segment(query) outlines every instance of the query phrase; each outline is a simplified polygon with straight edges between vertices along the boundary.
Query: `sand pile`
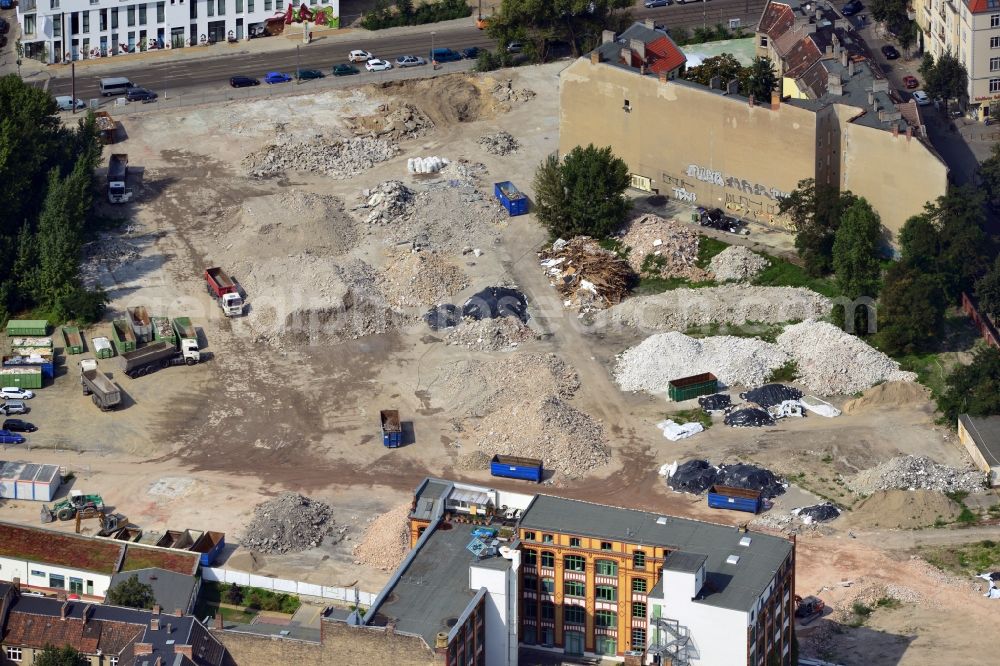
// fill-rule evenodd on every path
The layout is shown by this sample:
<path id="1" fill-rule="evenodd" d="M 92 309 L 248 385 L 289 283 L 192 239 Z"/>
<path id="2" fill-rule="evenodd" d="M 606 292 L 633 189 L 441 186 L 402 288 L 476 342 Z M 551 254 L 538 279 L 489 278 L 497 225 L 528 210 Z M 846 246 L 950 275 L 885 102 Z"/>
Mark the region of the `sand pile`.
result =
<path id="1" fill-rule="evenodd" d="M 843 412 L 847 414 L 871 410 L 888 409 L 925 404 L 929 400 L 930 394 L 927 388 L 915 382 L 902 382 L 894 381 L 877 385 L 865 391 L 861 397 L 850 400 L 844 405 Z"/>
<path id="2" fill-rule="evenodd" d="M 393 571 L 400 565 L 409 550 L 409 526 L 408 519 L 411 503 L 405 503 L 391 509 L 387 512 L 370 519 L 361 540 L 353 549 L 355 564 L 363 564 L 384 571 Z"/>
<path id="3" fill-rule="evenodd" d="M 419 252 L 408 250 L 395 249 L 389 251 L 382 271 L 378 277 L 378 287 L 385 296 L 390 305 L 398 307 L 432 305 L 446 300 L 468 286 L 468 279 L 463 269 L 434 252 Z"/>
<path id="4" fill-rule="evenodd" d="M 710 275 L 703 269 L 697 267 L 698 252 L 701 235 L 691 227 L 675 220 L 666 219 L 653 214 L 644 214 L 630 221 L 618 235 L 618 239 L 624 247 L 629 249 L 627 260 L 629 264 L 636 272 L 663 277 L 681 277 L 696 281 L 710 280 Z"/>
<path id="5" fill-rule="evenodd" d="M 707 269 L 715 276 L 716 281 L 722 282 L 731 281 L 743 282 L 750 281 L 768 266 L 768 260 L 743 246 L 733 246 L 727 248 L 712 258 Z"/>
<path id="6" fill-rule="evenodd" d="M 879 528 L 886 529 L 913 529 L 931 526 L 937 521 L 952 522 L 961 514 L 961 507 L 942 493 L 928 490 L 887 490 L 874 493 L 863 501 L 844 517 L 843 526 L 867 529 Z"/>

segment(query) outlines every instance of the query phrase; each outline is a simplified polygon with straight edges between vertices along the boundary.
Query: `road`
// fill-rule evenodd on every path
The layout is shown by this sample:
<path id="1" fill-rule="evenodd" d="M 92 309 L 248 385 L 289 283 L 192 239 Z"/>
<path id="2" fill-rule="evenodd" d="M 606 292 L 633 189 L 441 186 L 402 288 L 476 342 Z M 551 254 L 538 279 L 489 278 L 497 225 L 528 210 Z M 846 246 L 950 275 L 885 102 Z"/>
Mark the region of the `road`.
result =
<path id="1" fill-rule="evenodd" d="M 102 60 L 99 74 L 86 71 L 86 66 L 78 68 L 76 80 L 76 97 L 86 100 L 99 98 L 98 81 L 101 76 L 126 76 L 138 85 L 160 92 L 182 93 L 200 89 L 226 87 L 230 76 L 237 75 L 262 76 L 268 71 L 293 72 L 297 67 L 322 69 L 326 74 L 334 64 L 345 62 L 347 53 L 354 49 L 364 49 L 381 58 L 393 60 L 400 55 L 413 54 L 424 55 L 430 50 L 430 31 L 434 30 L 435 46 L 460 50 L 468 47 L 495 48 L 495 43 L 482 31 L 476 29 L 469 18 L 469 25 L 443 27 L 435 30 L 433 25 L 421 26 L 426 30 L 391 36 L 381 36 L 377 33 L 352 33 L 348 39 L 320 40 L 299 51 L 293 49 L 252 53 L 241 49 L 225 55 L 152 62 L 136 60 L 130 63 L 128 56 L 113 60 L 122 62 L 120 67 L 108 66 L 112 61 Z M 765 0 L 713 0 L 709 2 L 683 4 L 656 9 L 634 8 L 633 14 L 637 20 L 651 18 L 670 27 L 690 30 L 704 25 L 729 24 L 730 19 L 738 19 L 752 30 L 765 6 Z M 62 67 L 48 82 L 48 91 L 54 95 L 70 95 L 72 90 L 69 68 Z"/>

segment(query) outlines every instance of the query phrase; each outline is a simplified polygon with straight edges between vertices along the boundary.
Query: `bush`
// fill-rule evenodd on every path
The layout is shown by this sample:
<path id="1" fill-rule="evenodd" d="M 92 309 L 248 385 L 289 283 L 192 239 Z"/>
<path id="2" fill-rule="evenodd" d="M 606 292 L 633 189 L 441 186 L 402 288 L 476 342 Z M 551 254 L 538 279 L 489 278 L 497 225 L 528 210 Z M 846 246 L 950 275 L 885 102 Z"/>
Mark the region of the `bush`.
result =
<path id="1" fill-rule="evenodd" d="M 478 72 L 485 72 L 492 71 L 499 68 L 501 65 L 501 60 L 498 55 L 486 49 L 480 51 L 477 57 L 475 69 Z"/>
<path id="2" fill-rule="evenodd" d="M 464 0 L 442 0 L 432 4 L 422 3 L 414 9 L 412 3 L 407 0 L 397 1 L 394 10 L 389 8 L 389 4 L 384 0 L 378 0 L 371 11 L 363 15 L 361 23 L 362 27 L 368 30 L 376 30 L 394 27 L 421 25 L 471 16 L 472 10 L 471 6 Z"/>

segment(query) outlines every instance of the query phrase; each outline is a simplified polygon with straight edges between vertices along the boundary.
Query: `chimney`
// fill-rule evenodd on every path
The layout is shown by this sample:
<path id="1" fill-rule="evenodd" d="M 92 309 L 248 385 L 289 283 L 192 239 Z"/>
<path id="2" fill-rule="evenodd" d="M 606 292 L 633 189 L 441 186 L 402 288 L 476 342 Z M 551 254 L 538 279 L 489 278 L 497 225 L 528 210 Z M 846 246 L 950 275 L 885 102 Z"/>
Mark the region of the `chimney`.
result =
<path id="1" fill-rule="evenodd" d="M 157 631 L 160 629 L 159 618 L 154 616 L 150 621 L 150 629 L 153 631 Z"/>
<path id="2" fill-rule="evenodd" d="M 826 45 L 825 50 L 825 55 L 828 56 L 832 56 L 833 54 L 833 47 L 830 45 Z"/>
<path id="3" fill-rule="evenodd" d="M 899 128 L 897 124 L 893 124 L 892 129 L 892 134 L 893 138 L 894 138 L 898 137 L 899 132 Z"/>
<path id="4" fill-rule="evenodd" d="M 614 31 L 608 30 L 602 30 L 602 44 L 612 43 L 615 39 L 615 35 Z"/>
<path id="5" fill-rule="evenodd" d="M 717 90 L 722 89 L 721 81 L 721 77 L 717 75 L 710 78 L 709 87 L 713 90 Z"/>
<path id="6" fill-rule="evenodd" d="M 781 96 L 779 92 L 772 90 L 771 95 L 771 111 L 778 111 L 780 106 Z"/>
<path id="7" fill-rule="evenodd" d="M 600 61 L 600 51 L 595 50 L 590 53 L 590 59 L 592 64 L 598 64 Z"/>
<path id="8" fill-rule="evenodd" d="M 869 90 L 868 95 L 868 104 L 870 105 L 874 105 L 874 92 Z"/>
<path id="9" fill-rule="evenodd" d="M 660 82 L 664 84 L 667 83 L 667 73 L 665 72 L 660 72 L 658 77 Z"/>
<path id="10" fill-rule="evenodd" d="M 847 64 L 847 71 L 848 77 L 853 77 L 855 68 L 855 63 L 853 59 L 850 59 Z"/>
<path id="11" fill-rule="evenodd" d="M 911 141 L 913 134 L 913 130 L 911 126 L 908 126 L 906 130 L 906 137 L 907 141 Z"/>
<path id="12" fill-rule="evenodd" d="M 815 17 L 817 21 L 818 21 L 822 20 L 823 16 L 822 14 L 822 10 L 818 5 L 815 11 Z"/>
<path id="13" fill-rule="evenodd" d="M 167 622 L 169 623 L 166 623 L 166 632 L 168 635 L 172 633 L 173 628 L 171 623 Z"/>
<path id="14" fill-rule="evenodd" d="M 66 620 L 68 616 L 69 611 L 71 607 L 71 605 L 68 601 L 64 601 L 61 606 L 61 620 Z"/>
<path id="15" fill-rule="evenodd" d="M 159 615 L 161 611 L 161 608 L 159 604 L 154 604 L 153 608 L 152 609 L 152 614 L 155 615 Z"/>
<path id="16" fill-rule="evenodd" d="M 180 608 L 175 608 L 174 613 L 173 613 L 175 617 L 183 617 L 183 610 Z"/>
<path id="17" fill-rule="evenodd" d="M 151 643 L 135 643 L 133 650 L 134 655 L 137 656 L 152 655 L 153 647 Z"/>
<path id="18" fill-rule="evenodd" d="M 634 53 L 638 55 L 641 61 L 645 62 L 646 59 L 645 54 L 645 42 L 640 39 L 629 39 L 629 46 Z"/>
<path id="19" fill-rule="evenodd" d="M 846 50 L 842 50 L 840 54 L 840 58 L 841 66 L 846 67 L 848 66 L 848 53 Z"/>
<path id="20" fill-rule="evenodd" d="M 185 656 L 189 659 L 193 660 L 193 650 L 191 645 L 174 645 L 174 655 L 181 655 Z"/>
<path id="21" fill-rule="evenodd" d="M 754 98 L 754 95 L 750 95 L 748 99 L 749 106 L 753 107 L 755 102 Z"/>
<path id="22" fill-rule="evenodd" d="M 646 73 L 646 66 L 645 64 L 641 64 L 640 67 L 640 75 L 644 76 Z"/>
<path id="23" fill-rule="evenodd" d="M 645 27 L 646 27 L 651 30 L 655 30 L 655 23 L 653 19 L 652 18 L 648 18 L 644 20 Z"/>
<path id="24" fill-rule="evenodd" d="M 729 81 L 726 86 L 726 90 L 727 94 L 734 95 L 739 94 L 739 83 L 738 79 L 734 78 Z"/>
<path id="25" fill-rule="evenodd" d="M 85 627 L 94 611 L 93 604 L 88 604 L 84 606 L 83 615 L 83 621 Z"/>
<path id="26" fill-rule="evenodd" d="M 223 619 L 221 613 L 217 613 L 214 618 L 214 622 L 213 623 L 216 630 L 223 630 Z"/>
<path id="27" fill-rule="evenodd" d="M 632 61 L 632 54 L 631 49 L 627 47 L 620 48 L 620 57 L 624 64 L 631 67 Z"/>
<path id="28" fill-rule="evenodd" d="M 20 592 L 20 578 L 18 577 L 14 577 L 12 581 L 13 586 L 16 591 Z"/>

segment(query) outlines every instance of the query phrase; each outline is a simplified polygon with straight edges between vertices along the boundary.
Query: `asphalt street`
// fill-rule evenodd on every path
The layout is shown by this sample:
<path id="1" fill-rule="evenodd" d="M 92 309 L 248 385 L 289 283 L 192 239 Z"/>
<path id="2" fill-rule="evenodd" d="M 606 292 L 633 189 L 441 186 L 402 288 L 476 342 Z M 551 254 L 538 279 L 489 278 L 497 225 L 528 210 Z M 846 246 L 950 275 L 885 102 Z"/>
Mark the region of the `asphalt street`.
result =
<path id="1" fill-rule="evenodd" d="M 492 49 L 496 46 L 483 31 L 477 30 L 469 18 L 469 26 L 435 28 L 429 25 L 425 31 L 388 37 L 360 31 L 355 39 L 321 39 L 300 49 L 252 52 L 233 45 L 230 53 L 172 61 L 162 60 L 151 62 L 120 57 L 121 67 L 108 66 L 112 63 L 104 59 L 99 73 L 87 71 L 87 66 L 77 67 L 76 97 L 86 100 L 99 98 L 98 83 L 100 77 L 126 76 L 136 84 L 161 93 L 183 93 L 228 87 L 228 79 L 236 74 L 261 78 L 269 71 L 294 72 L 297 66 L 306 69 L 319 69 L 328 75 L 333 65 L 345 62 L 349 50 L 363 49 L 390 61 L 401 55 L 411 54 L 426 57 L 431 47 L 431 30 L 435 32 L 433 45 L 458 50 L 474 46 Z M 637 8 L 632 11 L 637 20 L 651 18 L 671 28 L 693 29 L 703 25 L 713 26 L 718 23 L 728 26 L 730 19 L 740 19 L 742 25 L 751 29 L 756 25 L 765 4 L 764 0 L 712 0 L 708 2 L 691 3 L 654 9 Z M 60 67 L 59 72 L 46 82 L 48 91 L 54 95 L 70 95 L 72 86 L 69 68 Z M 228 45 L 216 45 L 215 49 L 225 49 Z M 363 75 L 359 81 L 369 78 Z"/>

